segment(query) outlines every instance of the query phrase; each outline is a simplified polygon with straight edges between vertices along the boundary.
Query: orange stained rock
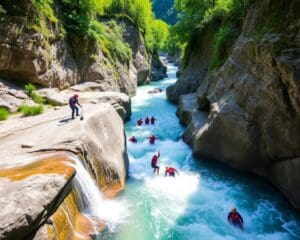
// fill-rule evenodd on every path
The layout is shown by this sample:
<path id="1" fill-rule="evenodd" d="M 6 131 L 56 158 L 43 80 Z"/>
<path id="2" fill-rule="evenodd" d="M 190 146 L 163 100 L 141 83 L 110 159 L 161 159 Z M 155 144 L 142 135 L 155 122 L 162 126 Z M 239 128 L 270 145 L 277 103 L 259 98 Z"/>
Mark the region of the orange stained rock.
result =
<path id="1" fill-rule="evenodd" d="M 108 185 L 107 183 L 106 185 L 102 187 L 102 191 L 105 197 L 109 199 L 111 199 L 115 197 L 120 191 L 124 190 L 125 186 L 123 185 L 119 182 L 115 182 Z"/>
<path id="2" fill-rule="evenodd" d="M 98 219 L 88 217 L 80 212 L 80 204 L 77 193 L 74 188 L 57 210 L 52 217 L 53 219 L 53 224 L 54 230 L 57 234 L 56 239 L 59 240 L 90 240 L 92 235 L 103 230 L 105 226 L 104 222 Z M 51 233 L 49 230 L 48 234 L 51 235 L 53 231 L 52 229 Z"/>
<path id="3" fill-rule="evenodd" d="M 0 170 L 0 177 L 7 178 L 16 181 L 22 180 L 30 176 L 38 174 L 58 174 L 63 175 L 67 178 L 71 178 L 75 173 L 75 168 L 73 167 L 74 161 L 70 155 L 65 153 L 56 153 L 49 156 L 42 157 L 38 160 L 29 164 L 22 166 L 15 167 L 6 169 Z"/>

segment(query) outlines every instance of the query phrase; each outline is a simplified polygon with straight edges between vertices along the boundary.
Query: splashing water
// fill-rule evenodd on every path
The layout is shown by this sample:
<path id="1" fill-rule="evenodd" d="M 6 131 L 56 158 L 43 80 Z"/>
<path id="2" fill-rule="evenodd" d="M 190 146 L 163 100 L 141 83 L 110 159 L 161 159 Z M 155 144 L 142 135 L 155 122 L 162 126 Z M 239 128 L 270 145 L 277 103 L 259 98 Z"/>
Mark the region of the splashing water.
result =
<path id="1" fill-rule="evenodd" d="M 105 221 L 106 224 L 109 231 L 114 231 L 118 225 L 123 224 L 127 215 L 128 217 L 127 205 L 125 200 L 113 200 L 105 199 L 99 189 L 96 185 L 94 180 L 92 179 L 90 175 L 81 162 L 81 161 L 74 157 L 76 173 L 74 184 L 76 189 L 80 192 L 80 201 L 81 209 L 83 209 L 83 213 L 89 216 L 98 218 L 99 219 Z"/>
<path id="2" fill-rule="evenodd" d="M 179 123 L 175 113 L 177 107 L 166 101 L 165 92 L 155 94 L 146 94 L 150 90 L 157 87 L 164 89 L 169 85 L 175 82 L 176 67 L 168 65 L 168 78 L 139 88 L 137 94 L 132 100 L 132 107 L 133 113 L 131 121 L 126 124 L 127 137 L 136 136 L 138 140 L 137 144 L 128 142 L 128 151 L 130 162 L 129 178 L 127 182 L 126 190 L 118 197 L 118 201 L 126 201 L 129 213 L 125 218 L 125 223 L 117 223 L 113 229 L 100 234 L 97 239 L 106 240 L 196 240 L 200 239 L 225 240 L 289 240 L 300 239 L 300 219 L 279 192 L 275 190 L 267 183 L 251 176 L 234 171 L 223 165 L 203 159 L 194 159 L 188 146 L 179 139 L 184 129 Z M 227 214 L 232 207 L 236 207 L 245 219 L 245 231 L 241 231 L 230 226 L 227 221 Z M 160 176 L 154 176 L 153 171 L 150 165 L 151 159 L 158 149 L 161 154 L 158 164 L 160 168 Z M 152 115 L 158 119 L 156 125 L 136 126 L 137 119 Z M 180 175 L 173 178 L 164 178 L 164 172 L 165 166 L 173 166 L 179 170 Z M 159 139 L 154 145 L 150 145 L 146 137 L 154 133 Z"/>

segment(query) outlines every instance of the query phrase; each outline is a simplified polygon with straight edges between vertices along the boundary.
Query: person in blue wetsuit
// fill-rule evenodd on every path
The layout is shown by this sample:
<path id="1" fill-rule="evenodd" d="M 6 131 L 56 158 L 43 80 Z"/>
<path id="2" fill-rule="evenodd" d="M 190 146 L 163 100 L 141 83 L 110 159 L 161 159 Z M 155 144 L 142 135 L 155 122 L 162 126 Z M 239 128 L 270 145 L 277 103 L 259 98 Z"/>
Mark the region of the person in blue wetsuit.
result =
<path id="1" fill-rule="evenodd" d="M 242 231 L 244 227 L 243 220 L 242 216 L 237 212 L 236 208 L 234 208 L 230 211 L 232 212 L 229 212 L 228 217 L 228 222 L 234 226 L 240 228 Z"/>
<path id="2" fill-rule="evenodd" d="M 75 114 L 76 111 L 76 116 L 79 116 L 79 110 L 77 106 L 77 105 L 81 107 L 82 107 L 78 101 L 78 96 L 77 94 L 73 94 L 75 95 L 69 98 L 69 105 L 72 111 L 72 119 L 73 119 L 76 117 L 74 116 Z"/>

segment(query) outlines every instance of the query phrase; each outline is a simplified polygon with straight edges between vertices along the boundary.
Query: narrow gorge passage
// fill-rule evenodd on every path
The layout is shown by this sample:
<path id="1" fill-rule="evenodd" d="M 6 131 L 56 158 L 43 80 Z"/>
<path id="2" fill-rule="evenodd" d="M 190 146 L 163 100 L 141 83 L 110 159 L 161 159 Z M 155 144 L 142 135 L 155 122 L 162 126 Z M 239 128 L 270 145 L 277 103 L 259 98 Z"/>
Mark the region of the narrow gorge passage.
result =
<path id="1" fill-rule="evenodd" d="M 189 148 L 182 140 L 178 140 L 184 129 L 179 123 L 175 113 L 176 107 L 167 101 L 164 92 L 156 94 L 146 94 L 150 90 L 158 87 L 164 89 L 176 81 L 176 67 L 168 65 L 168 78 L 158 82 L 138 88 L 137 96 L 132 99 L 133 116 L 126 126 L 127 138 L 134 135 L 138 140 L 138 144 L 128 143 L 128 152 L 130 160 L 130 169 L 126 189 L 117 199 L 119 201 L 127 205 L 127 212 L 124 223 L 120 224 L 116 227 L 101 234 L 97 239 L 113 240 L 161 240 L 224 239 L 229 240 L 240 239 L 250 239 L 287 240 L 300 239 L 300 219 L 282 195 L 267 183 L 244 173 L 239 173 L 219 164 L 209 161 L 194 159 Z M 245 225 L 244 233 L 234 228 L 227 223 L 227 214 L 232 207 L 236 207 L 244 217 Z M 159 160 L 160 176 L 153 176 L 153 171 L 150 165 L 151 159 L 158 149 L 162 155 Z M 147 116 L 155 116 L 158 120 L 155 126 L 146 126 L 136 127 L 136 121 Z M 165 166 L 175 166 L 179 170 L 180 176 L 175 178 L 164 178 Z M 146 138 L 152 133 L 160 138 L 152 147 Z"/>

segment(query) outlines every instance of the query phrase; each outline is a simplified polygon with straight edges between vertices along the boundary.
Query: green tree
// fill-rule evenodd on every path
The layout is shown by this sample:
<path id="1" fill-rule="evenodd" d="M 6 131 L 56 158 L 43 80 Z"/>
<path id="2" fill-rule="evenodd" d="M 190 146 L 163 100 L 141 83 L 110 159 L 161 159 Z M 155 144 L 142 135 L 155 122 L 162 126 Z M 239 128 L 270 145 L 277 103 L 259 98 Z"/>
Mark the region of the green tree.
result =
<path id="1" fill-rule="evenodd" d="M 164 21 L 155 19 L 155 20 L 152 21 L 152 31 L 154 43 L 153 44 L 153 50 L 156 51 L 160 50 L 161 49 L 166 49 L 167 42 L 169 35 L 169 25 L 166 23 Z"/>

